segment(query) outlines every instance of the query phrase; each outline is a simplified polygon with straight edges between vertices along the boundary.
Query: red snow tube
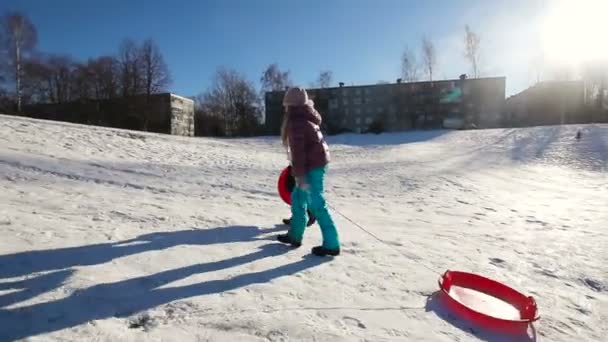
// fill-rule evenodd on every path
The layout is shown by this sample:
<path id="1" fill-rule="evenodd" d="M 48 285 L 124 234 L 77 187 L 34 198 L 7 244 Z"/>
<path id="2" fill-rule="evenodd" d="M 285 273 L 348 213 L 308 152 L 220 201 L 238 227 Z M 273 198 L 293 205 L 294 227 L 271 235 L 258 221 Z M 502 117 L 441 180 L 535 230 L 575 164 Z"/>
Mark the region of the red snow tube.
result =
<path id="1" fill-rule="evenodd" d="M 524 333 L 531 323 L 539 319 L 536 302 L 533 297 L 525 295 L 499 282 L 474 274 L 448 270 L 439 280 L 439 285 L 443 301 L 453 312 L 482 326 L 488 328 L 516 334 Z"/>
<path id="2" fill-rule="evenodd" d="M 279 177 L 277 186 L 279 195 L 283 201 L 289 205 L 291 205 L 291 194 L 295 185 L 295 180 L 291 173 L 291 166 L 287 166 L 281 173 Z"/>

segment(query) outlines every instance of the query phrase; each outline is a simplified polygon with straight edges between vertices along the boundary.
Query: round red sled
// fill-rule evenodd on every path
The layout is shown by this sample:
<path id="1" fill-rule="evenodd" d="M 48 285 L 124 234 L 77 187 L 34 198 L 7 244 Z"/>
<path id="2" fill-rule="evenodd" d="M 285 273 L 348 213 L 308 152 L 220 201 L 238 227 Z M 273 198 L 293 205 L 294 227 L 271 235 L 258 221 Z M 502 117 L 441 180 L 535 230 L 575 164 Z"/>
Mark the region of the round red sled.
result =
<path id="1" fill-rule="evenodd" d="M 475 274 L 448 270 L 439 280 L 440 294 L 443 301 L 453 312 L 485 328 L 516 334 L 525 333 L 531 323 L 539 319 L 536 302 L 533 297 L 525 295 L 501 283 Z"/>
<path id="2" fill-rule="evenodd" d="M 282 200 L 289 205 L 291 205 L 291 194 L 295 185 L 295 180 L 291 173 L 291 166 L 288 166 L 282 171 L 279 177 L 277 186 L 279 195 Z"/>

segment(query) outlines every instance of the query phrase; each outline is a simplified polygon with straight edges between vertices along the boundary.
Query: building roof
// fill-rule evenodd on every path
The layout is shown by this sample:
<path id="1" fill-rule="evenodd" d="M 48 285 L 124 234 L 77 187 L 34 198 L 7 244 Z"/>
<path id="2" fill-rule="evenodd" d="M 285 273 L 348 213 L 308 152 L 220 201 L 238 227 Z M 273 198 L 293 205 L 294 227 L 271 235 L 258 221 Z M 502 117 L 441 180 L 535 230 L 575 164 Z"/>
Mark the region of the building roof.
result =
<path id="1" fill-rule="evenodd" d="M 328 91 L 340 89 L 351 89 L 362 88 L 383 87 L 398 86 L 408 84 L 417 84 L 438 83 L 442 83 L 460 81 L 460 79 L 443 79 L 445 80 L 424 81 L 393 83 L 370 84 L 358 85 L 345 85 L 341 87 L 315 88 L 307 88 L 306 91 Z M 494 77 L 472 78 L 467 78 L 468 81 L 475 80 L 506 80 L 506 76 L 502 76 L 498 77 Z M 274 91 L 266 92 L 265 95 L 272 94 L 277 94 L 284 93 L 286 90 L 282 90 L 278 91 Z"/>

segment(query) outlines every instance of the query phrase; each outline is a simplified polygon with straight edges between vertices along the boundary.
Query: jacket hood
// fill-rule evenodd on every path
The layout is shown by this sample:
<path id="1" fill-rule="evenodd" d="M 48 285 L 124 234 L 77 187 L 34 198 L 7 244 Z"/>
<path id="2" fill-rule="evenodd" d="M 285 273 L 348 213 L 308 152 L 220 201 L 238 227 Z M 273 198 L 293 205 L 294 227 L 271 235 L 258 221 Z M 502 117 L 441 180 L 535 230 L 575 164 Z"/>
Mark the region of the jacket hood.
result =
<path id="1" fill-rule="evenodd" d="M 313 123 L 317 125 L 321 125 L 322 121 L 322 117 L 313 107 L 307 106 L 300 106 L 292 109 L 290 113 L 290 118 L 297 119 L 304 119 Z"/>

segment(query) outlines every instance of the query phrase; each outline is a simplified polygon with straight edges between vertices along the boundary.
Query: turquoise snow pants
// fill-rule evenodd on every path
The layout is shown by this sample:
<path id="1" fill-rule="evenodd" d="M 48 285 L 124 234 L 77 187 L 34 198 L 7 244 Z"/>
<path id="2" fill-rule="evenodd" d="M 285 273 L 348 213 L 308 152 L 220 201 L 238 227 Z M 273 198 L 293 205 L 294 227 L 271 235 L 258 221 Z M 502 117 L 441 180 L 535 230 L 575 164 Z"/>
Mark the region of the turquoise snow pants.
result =
<path id="1" fill-rule="evenodd" d="M 292 215 L 291 226 L 289 232 L 289 236 L 296 241 L 302 241 L 303 236 L 308 220 L 307 209 L 309 209 L 316 218 L 321 230 L 323 239 L 323 247 L 330 249 L 338 249 L 340 246 L 338 234 L 334 222 L 329 213 L 324 196 L 324 178 L 327 168 L 326 166 L 309 171 L 305 176 L 310 187 L 306 190 L 302 189 L 296 186 L 292 193 L 292 203 L 291 207 Z"/>

